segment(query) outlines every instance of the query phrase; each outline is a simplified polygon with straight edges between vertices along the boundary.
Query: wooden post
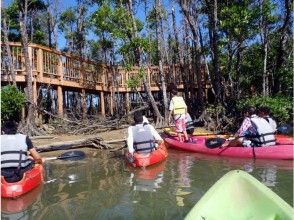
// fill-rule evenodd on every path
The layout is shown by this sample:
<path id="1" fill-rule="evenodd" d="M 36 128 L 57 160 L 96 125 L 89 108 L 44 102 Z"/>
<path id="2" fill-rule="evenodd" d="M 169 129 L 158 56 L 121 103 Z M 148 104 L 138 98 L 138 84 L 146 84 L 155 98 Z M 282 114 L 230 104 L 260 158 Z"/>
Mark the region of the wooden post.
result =
<path id="1" fill-rule="evenodd" d="M 59 79 L 62 85 L 63 81 L 64 74 L 63 70 L 62 55 L 59 55 L 58 71 Z"/>
<path id="2" fill-rule="evenodd" d="M 43 55 L 43 50 L 39 48 L 37 54 L 37 61 L 38 77 L 39 81 L 42 82 L 43 80 L 44 70 Z"/>
<path id="3" fill-rule="evenodd" d="M 37 102 L 37 88 L 36 77 L 33 70 L 34 70 L 33 53 L 33 48 L 29 46 L 28 48 L 28 52 L 31 68 L 32 85 L 32 98 L 35 105 Z"/>
<path id="4" fill-rule="evenodd" d="M 125 102 L 126 107 L 125 105 L 126 111 L 127 115 L 128 114 L 130 109 L 130 103 L 129 105 L 130 101 L 129 98 L 129 94 L 128 90 L 125 94 L 125 96 L 126 104 Z"/>
<path id="5" fill-rule="evenodd" d="M 26 117 L 26 112 L 25 107 L 22 107 L 21 112 L 21 119 L 24 121 Z"/>
<path id="6" fill-rule="evenodd" d="M 33 98 L 34 104 L 37 104 L 37 95 L 38 97 L 37 92 L 37 81 L 36 77 L 33 77 Z"/>
<path id="7" fill-rule="evenodd" d="M 148 66 L 147 69 L 147 77 L 149 82 L 148 82 L 151 87 L 151 72 Z"/>
<path id="8" fill-rule="evenodd" d="M 101 113 L 104 117 L 105 115 L 105 104 L 104 97 L 104 93 L 105 92 L 101 91 L 100 96 L 100 107 Z"/>
<path id="9" fill-rule="evenodd" d="M 82 111 L 83 118 L 85 118 L 87 111 L 86 97 L 86 93 L 85 89 L 82 89 L 81 93 L 81 97 Z"/>
<path id="10" fill-rule="evenodd" d="M 110 100 L 110 114 L 113 115 L 114 114 L 113 107 L 113 86 L 111 87 Z"/>
<path id="11" fill-rule="evenodd" d="M 60 86 L 57 86 L 57 101 L 58 107 L 57 105 L 58 110 L 58 114 L 59 116 L 63 116 L 63 97 L 62 86 L 58 85 Z"/>

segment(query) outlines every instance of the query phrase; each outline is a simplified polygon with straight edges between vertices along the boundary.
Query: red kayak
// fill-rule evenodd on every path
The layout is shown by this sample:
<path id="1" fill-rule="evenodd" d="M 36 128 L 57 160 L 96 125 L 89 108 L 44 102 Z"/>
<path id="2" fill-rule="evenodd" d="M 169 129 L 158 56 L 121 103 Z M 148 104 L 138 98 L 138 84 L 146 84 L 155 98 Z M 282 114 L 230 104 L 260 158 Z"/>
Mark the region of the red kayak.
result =
<path id="1" fill-rule="evenodd" d="M 276 143 L 279 144 L 284 144 L 288 145 L 288 144 L 292 145 L 294 144 L 294 140 L 293 137 L 285 135 L 278 134 L 277 136 L 276 134 Z"/>
<path id="2" fill-rule="evenodd" d="M 132 156 L 133 161 L 131 162 L 129 158 L 131 156 L 128 154 L 126 154 L 125 158 L 127 163 L 134 167 L 144 167 L 152 165 L 160 162 L 166 159 L 168 154 L 165 146 L 163 142 L 156 150 L 151 152 L 152 153 L 143 154 L 139 153 L 135 153 L 133 157 Z"/>
<path id="3" fill-rule="evenodd" d="M 193 152 L 213 155 L 226 156 L 244 158 L 254 158 L 261 159 L 278 159 L 293 160 L 293 144 L 280 144 L 272 146 L 262 147 L 242 147 L 244 146 L 236 147 L 223 147 L 209 148 L 205 145 L 207 137 L 205 136 L 199 136 L 195 137 L 195 136 L 191 138 L 191 142 L 186 143 L 184 142 L 180 142 L 177 137 L 168 136 L 164 138 L 167 147 L 170 147 L 175 149 Z"/>
<path id="4" fill-rule="evenodd" d="M 20 181 L 11 183 L 6 182 L 3 176 L 1 176 L 1 197 L 6 198 L 15 198 L 20 196 L 30 191 L 40 185 L 43 181 L 43 166 L 39 164 L 36 164 L 33 169 L 32 169 L 28 171 L 23 174 L 23 178 Z"/>

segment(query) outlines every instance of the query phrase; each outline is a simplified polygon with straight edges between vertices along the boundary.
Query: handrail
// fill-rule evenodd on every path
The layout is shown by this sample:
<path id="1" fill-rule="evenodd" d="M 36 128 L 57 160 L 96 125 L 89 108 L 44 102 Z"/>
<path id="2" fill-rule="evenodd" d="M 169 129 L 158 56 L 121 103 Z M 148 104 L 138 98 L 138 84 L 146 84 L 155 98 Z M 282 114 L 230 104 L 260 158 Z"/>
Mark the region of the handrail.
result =
<path id="1" fill-rule="evenodd" d="M 92 89 L 104 91 L 111 91 L 111 87 L 119 85 L 119 91 L 131 91 L 127 87 L 127 81 L 131 75 L 138 73 L 139 67 L 134 66 L 131 71 L 126 71 L 122 66 L 116 66 L 112 67 L 73 55 L 51 48 L 41 45 L 31 43 L 29 44 L 30 58 L 34 67 L 33 71 L 38 83 L 49 83 L 53 85 L 70 86 L 79 88 Z M 13 63 L 16 67 L 16 80 L 23 81 L 23 76 L 25 76 L 24 67 L 24 62 L 22 50 L 17 49 L 12 54 L 12 59 Z M 159 68 L 156 66 L 149 66 L 151 67 L 146 67 L 147 79 L 150 82 L 151 90 L 158 91 L 160 85 Z M 181 76 L 177 76 L 180 70 L 178 65 L 173 65 L 171 66 L 164 66 L 164 70 L 167 80 L 175 83 L 181 87 L 182 81 Z M 8 74 L 5 70 L 6 63 L 3 60 L 6 55 L 4 50 L 2 50 L 2 61 L 1 79 L 4 81 L 8 80 Z M 10 49 L 22 47 L 20 42 L 9 42 Z M 1 41 L 2 48 L 6 44 Z M 115 79 L 116 81 L 114 86 Z"/>

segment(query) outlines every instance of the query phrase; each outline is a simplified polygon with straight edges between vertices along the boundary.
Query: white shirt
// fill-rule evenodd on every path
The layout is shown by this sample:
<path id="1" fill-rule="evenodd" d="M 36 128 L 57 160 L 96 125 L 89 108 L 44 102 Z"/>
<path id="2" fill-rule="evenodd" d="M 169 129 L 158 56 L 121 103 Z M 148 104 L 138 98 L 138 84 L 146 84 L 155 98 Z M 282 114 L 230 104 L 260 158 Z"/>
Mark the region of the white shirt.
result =
<path id="1" fill-rule="evenodd" d="M 133 131 L 132 127 L 134 126 L 130 126 L 129 128 L 128 126 L 128 134 L 127 143 L 129 152 L 132 154 L 134 153 L 133 143 L 134 141 L 133 135 Z M 144 126 L 149 126 L 151 133 L 153 136 L 155 140 L 163 140 L 159 134 L 152 125 L 149 124 Z M 136 124 L 138 125 L 134 125 L 137 126 L 142 126 L 142 124 Z"/>
<path id="2" fill-rule="evenodd" d="M 143 123 L 145 123 L 149 124 L 149 123 L 148 119 L 144 116 L 143 117 Z"/>

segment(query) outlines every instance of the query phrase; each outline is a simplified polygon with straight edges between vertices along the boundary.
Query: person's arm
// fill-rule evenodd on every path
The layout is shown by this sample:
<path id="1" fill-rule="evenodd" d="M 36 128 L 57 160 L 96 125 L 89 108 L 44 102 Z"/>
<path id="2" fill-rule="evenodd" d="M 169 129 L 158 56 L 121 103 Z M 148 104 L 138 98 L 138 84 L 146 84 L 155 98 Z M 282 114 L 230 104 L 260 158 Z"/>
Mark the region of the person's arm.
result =
<path id="1" fill-rule="evenodd" d="M 236 133 L 235 136 L 237 138 L 245 135 L 245 133 L 252 124 L 251 125 L 251 121 L 250 118 L 246 117 L 243 121 L 240 128 L 239 129 Z"/>
<path id="2" fill-rule="evenodd" d="M 128 129 L 128 133 L 127 144 L 129 153 L 133 154 L 134 153 L 133 142 L 133 136 L 132 127 L 131 125 Z"/>
<path id="3" fill-rule="evenodd" d="M 187 104 L 185 102 L 184 98 L 182 97 L 185 104 L 185 114 L 188 113 L 187 108 Z"/>
<path id="4" fill-rule="evenodd" d="M 157 131 L 156 131 L 154 127 L 150 125 L 150 130 L 156 142 L 156 143 L 161 144 L 163 141 L 162 137 L 161 137 Z"/>
<path id="5" fill-rule="evenodd" d="M 168 124 L 169 122 L 170 124 L 171 120 L 173 109 L 173 102 L 171 99 L 169 107 Z"/>
<path id="6" fill-rule="evenodd" d="M 28 150 L 31 156 L 34 160 L 37 163 L 42 164 L 43 162 L 42 158 L 39 153 L 38 153 L 34 147 L 32 142 L 30 138 L 28 137 L 26 137 L 26 143 L 28 147 Z"/>

